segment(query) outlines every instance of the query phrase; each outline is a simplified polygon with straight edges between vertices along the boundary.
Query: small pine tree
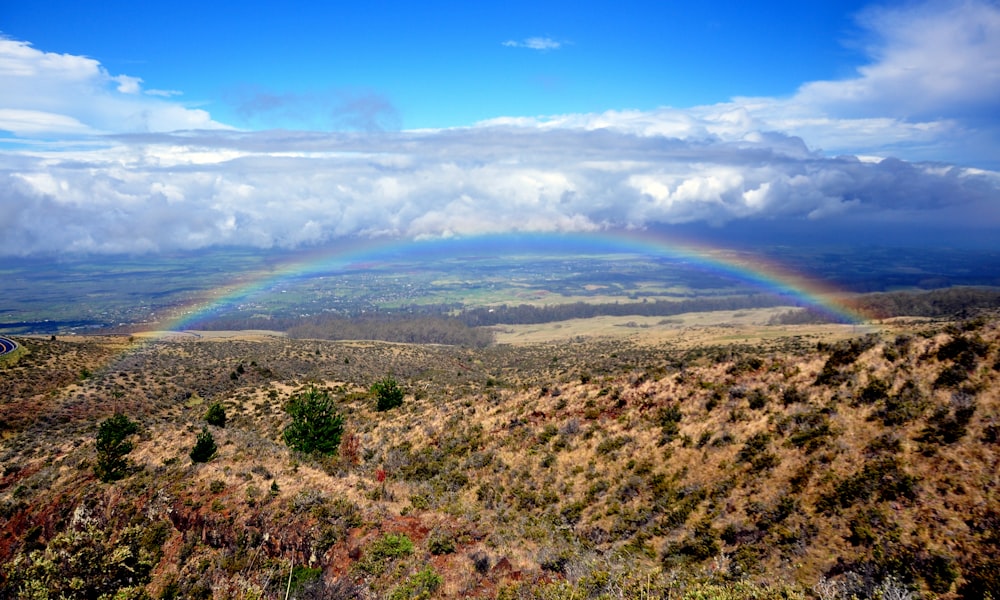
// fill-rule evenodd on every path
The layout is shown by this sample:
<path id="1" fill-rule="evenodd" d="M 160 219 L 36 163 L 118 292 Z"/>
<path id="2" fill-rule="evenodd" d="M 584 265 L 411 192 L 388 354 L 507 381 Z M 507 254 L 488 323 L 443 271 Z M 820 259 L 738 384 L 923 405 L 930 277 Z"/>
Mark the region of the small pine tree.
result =
<path id="1" fill-rule="evenodd" d="M 288 447 L 306 453 L 334 454 L 338 449 L 343 431 L 343 418 L 337 411 L 333 400 L 325 390 L 321 391 L 311 386 L 307 391 L 292 396 L 285 408 L 293 420 L 284 430 L 283 437 Z"/>
<path id="2" fill-rule="evenodd" d="M 197 437 L 196 443 L 189 454 L 193 462 L 207 462 L 214 457 L 217 451 L 217 447 L 211 432 L 205 426 Z"/>
<path id="3" fill-rule="evenodd" d="M 224 407 L 220 402 L 214 402 L 208 409 L 204 417 L 206 422 L 211 425 L 219 427 L 224 427 L 227 419 Z"/>
<path id="4" fill-rule="evenodd" d="M 95 468 L 95 474 L 103 482 L 115 481 L 124 478 L 128 467 L 128 461 L 126 457 L 134 448 L 134 443 L 127 438 L 138 432 L 138 425 L 127 418 L 124 414 L 116 413 L 115 415 L 107 419 L 100 424 L 96 442 L 97 450 L 97 464 Z"/>
<path id="5" fill-rule="evenodd" d="M 404 397 L 404 391 L 392 376 L 387 376 L 371 385 L 371 391 L 376 397 L 378 411 L 385 411 L 402 405 Z"/>

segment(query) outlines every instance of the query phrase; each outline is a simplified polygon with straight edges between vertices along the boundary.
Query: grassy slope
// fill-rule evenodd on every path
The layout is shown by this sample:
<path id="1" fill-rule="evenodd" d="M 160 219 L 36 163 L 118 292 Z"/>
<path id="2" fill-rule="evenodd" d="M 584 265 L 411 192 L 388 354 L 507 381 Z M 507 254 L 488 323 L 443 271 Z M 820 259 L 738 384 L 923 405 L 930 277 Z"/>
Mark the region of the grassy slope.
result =
<path id="1" fill-rule="evenodd" d="M 786 326 L 788 337 L 740 335 L 725 345 L 707 345 L 697 332 L 679 340 L 595 340 L 473 350 L 358 342 L 336 343 L 261 337 L 253 340 L 151 342 L 127 353 L 124 339 L 23 340 L 28 352 L 1 372 L 0 596 L 90 592 L 89 598 L 126 587 L 134 597 L 284 597 L 290 568 L 303 597 L 344 597 L 364 593 L 458 597 L 592 597 L 706 591 L 710 597 L 760 597 L 765 580 L 793 594 L 819 588 L 827 597 L 868 596 L 889 573 L 929 596 L 952 593 L 996 567 L 1000 507 L 996 495 L 1000 430 L 1000 327 L 994 319 L 962 324 L 902 324 L 859 342 L 816 348 L 815 336 L 841 333 Z M 293 454 L 281 443 L 285 399 L 310 383 L 332 390 L 346 419 L 348 441 L 338 456 L 317 459 Z M 141 423 L 130 476 L 115 484 L 100 483 L 93 475 L 97 424 L 118 409 Z M 194 465 L 188 457 L 209 401 L 222 401 L 230 418 L 226 428 L 212 428 L 220 452 L 210 463 Z M 365 389 L 384 373 L 393 373 L 411 392 L 402 408 L 377 414 Z M 406 534 L 414 548 L 387 550 L 386 534 Z M 951 367 L 951 381 L 934 384 Z"/>

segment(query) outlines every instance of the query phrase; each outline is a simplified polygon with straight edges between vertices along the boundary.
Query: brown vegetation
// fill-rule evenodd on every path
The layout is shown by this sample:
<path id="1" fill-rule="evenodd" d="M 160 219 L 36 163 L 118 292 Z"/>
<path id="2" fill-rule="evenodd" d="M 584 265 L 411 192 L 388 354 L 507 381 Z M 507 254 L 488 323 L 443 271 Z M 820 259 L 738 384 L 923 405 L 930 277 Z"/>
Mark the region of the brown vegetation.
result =
<path id="1" fill-rule="evenodd" d="M 1000 325 L 993 317 L 909 326 L 818 343 L 796 335 L 724 346 L 603 340 L 481 348 L 285 339 L 149 341 L 133 347 L 119 337 L 95 337 L 75 341 L 24 339 L 21 360 L 0 370 L 0 597 L 245 598 L 312 598 L 385 597 L 573 597 L 864 598 L 896 594 L 974 598 L 999 590 Z M 289 397 L 314 388 L 330 393 L 343 420 L 343 437 L 335 454 L 293 452 L 283 442 Z M 140 425 L 124 479 L 104 484 L 95 475 L 97 426 L 117 412 Z M 380 412 L 370 386 L 390 374 L 408 394 L 401 406 Z M 201 432 L 211 432 L 217 450 L 209 462 L 195 463 L 188 457 Z M 205 425 L 206 410 L 217 401 L 225 408 L 225 428 Z"/>

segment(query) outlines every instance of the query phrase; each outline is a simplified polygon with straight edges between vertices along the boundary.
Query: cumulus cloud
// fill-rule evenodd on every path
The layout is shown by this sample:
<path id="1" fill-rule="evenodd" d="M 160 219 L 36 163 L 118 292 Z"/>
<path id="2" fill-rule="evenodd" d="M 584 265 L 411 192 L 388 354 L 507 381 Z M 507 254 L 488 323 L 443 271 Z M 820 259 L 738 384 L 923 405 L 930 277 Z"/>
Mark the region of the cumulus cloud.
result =
<path id="1" fill-rule="evenodd" d="M 889 159 L 877 162 L 846 158 L 827 158 L 804 150 L 800 141 L 776 135 L 732 141 L 637 135 L 625 131 L 490 125 L 454 130 L 366 135 L 281 132 L 156 134 L 119 137 L 120 145 L 110 149 L 39 154 L 0 161 L 0 220 L 0 245 L 5 253 L 86 252 L 141 252 L 237 244 L 265 248 L 318 244 L 345 236 L 398 236 L 416 238 L 521 231 L 574 231 L 691 223 L 767 225 L 773 218 L 835 225 L 850 220 L 920 223 L 952 222 L 980 227 L 1000 227 L 997 205 L 1000 177 L 993 172 Z"/>
<path id="2" fill-rule="evenodd" d="M 804 83 L 791 98 L 735 98 L 729 103 L 700 109 L 702 113 L 725 109 L 742 110 L 762 128 L 782 131 L 808 139 L 812 146 L 835 152 L 869 152 L 900 155 L 920 159 L 932 159 L 947 155 L 950 159 L 998 167 L 995 141 L 1000 138 L 1000 6 L 988 0 L 947 0 L 867 9 L 858 16 L 859 24 L 869 33 L 865 49 L 871 61 L 858 68 L 855 75 L 844 79 Z"/>
<path id="3" fill-rule="evenodd" d="M 159 131 L 216 128 L 223 126 L 212 120 L 206 111 L 188 108 L 140 93 L 143 79 L 127 75 L 111 75 L 95 60 L 87 57 L 46 52 L 33 48 L 29 43 L 0 37 L 0 79 L 3 83 L 0 129 L 18 137 L 53 137 L 116 132 Z"/>
<path id="4" fill-rule="evenodd" d="M 523 48 L 542 51 L 555 50 L 560 48 L 563 44 L 560 42 L 547 37 L 531 37 L 519 41 L 515 40 L 507 40 L 501 43 L 503 47 Z"/>
<path id="5" fill-rule="evenodd" d="M 776 223 L 817 231 L 851 231 L 862 225 L 924 244 L 930 231 L 994 234 L 1000 227 L 1000 165 L 987 164 L 996 157 L 1000 24 L 996 4 L 969 0 L 863 13 L 862 20 L 871 28 L 870 61 L 844 80 L 807 83 L 789 98 L 739 98 L 709 106 L 492 119 L 469 127 L 430 131 L 398 131 L 397 113 L 386 97 L 363 91 L 295 95 L 250 89 L 233 101 L 246 120 L 268 115 L 306 122 L 317 118 L 340 132 L 300 131 L 227 132 L 205 115 L 163 98 L 150 98 L 137 77 L 112 76 L 92 59 L 39 52 L 26 44 L 0 40 L 0 79 L 13 82 L 0 107 L 0 128 L 22 135 L 117 133 L 99 138 L 103 146 L 0 153 L 0 255 L 75 252 L 145 252 L 236 245 L 264 248 L 319 244 L 345 236 L 426 238 L 504 232 L 572 231 L 705 224 L 729 231 L 769 231 Z M 142 126 L 117 125 L 131 111 L 141 115 Z M 964 152 L 974 158 L 963 167 L 944 162 Z"/>

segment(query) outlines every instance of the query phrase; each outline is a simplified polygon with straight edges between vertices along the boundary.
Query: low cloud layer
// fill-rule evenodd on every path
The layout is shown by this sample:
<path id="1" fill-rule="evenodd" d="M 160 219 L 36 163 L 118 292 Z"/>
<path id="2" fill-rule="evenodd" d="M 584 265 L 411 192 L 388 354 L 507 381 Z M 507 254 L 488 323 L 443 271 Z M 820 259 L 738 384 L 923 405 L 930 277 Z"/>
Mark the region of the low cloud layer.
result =
<path id="1" fill-rule="evenodd" d="M 992 2 L 966 0 L 866 11 L 871 61 L 843 80 L 809 82 L 788 98 L 737 98 L 711 106 L 532 117 L 501 117 L 463 128 L 429 131 L 394 131 L 394 107 L 375 92 L 285 95 L 255 91 L 240 97 L 245 117 L 313 111 L 317 102 L 350 133 L 228 130 L 205 113 L 173 101 L 173 91 L 143 90 L 140 77 L 109 74 L 93 59 L 42 52 L 26 43 L 0 39 L 0 125 L 12 149 L 0 154 L 0 255 L 148 252 L 230 245 L 270 248 L 320 244 L 344 236 L 440 237 L 508 232 L 573 231 L 697 224 L 732 232 L 788 227 L 827 232 L 884 231 L 915 244 L 928 244 L 930 232 L 988 233 L 1000 230 L 1000 147 L 1000 8 Z M 547 42 L 526 40 L 512 45 L 544 50 Z"/>
<path id="2" fill-rule="evenodd" d="M 690 223 L 763 227 L 773 220 L 840 226 L 851 221 L 883 222 L 903 227 L 947 223 L 977 227 L 1000 227 L 1000 178 L 993 172 L 888 159 L 875 163 L 851 157 L 827 158 L 809 152 L 800 140 L 771 133 L 727 141 L 637 135 L 620 131 L 500 126 L 420 133 L 368 134 L 307 134 L 286 132 L 167 134 L 125 137 L 111 150 L 7 157 L 0 178 L 0 237 L 4 254 L 63 252 L 143 252 L 225 245 L 288 247 L 317 244 L 344 236 L 400 236 L 414 238 L 519 231 L 573 231 Z"/>

